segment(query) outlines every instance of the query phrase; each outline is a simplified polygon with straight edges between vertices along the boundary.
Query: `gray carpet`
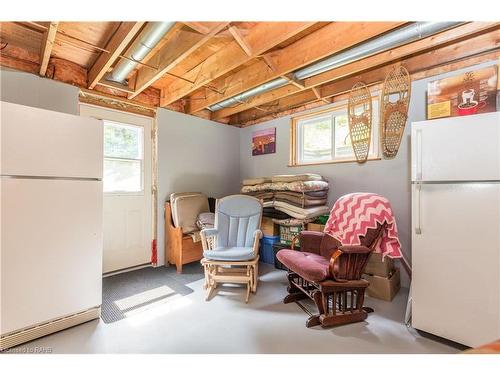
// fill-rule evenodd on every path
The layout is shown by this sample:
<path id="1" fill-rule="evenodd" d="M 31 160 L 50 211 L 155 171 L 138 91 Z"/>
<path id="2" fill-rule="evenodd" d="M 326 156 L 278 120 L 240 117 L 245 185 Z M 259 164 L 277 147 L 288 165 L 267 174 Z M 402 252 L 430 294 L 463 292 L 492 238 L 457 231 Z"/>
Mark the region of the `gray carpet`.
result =
<path id="1" fill-rule="evenodd" d="M 177 274 L 174 267 L 161 267 L 155 268 L 149 267 L 103 278 L 103 292 L 101 318 L 107 324 L 116 322 L 126 318 L 128 313 L 138 309 L 145 309 L 149 305 L 175 295 L 186 296 L 194 291 L 186 285 L 203 278 L 203 268 L 199 262 L 195 262 L 183 266 L 183 274 Z"/>

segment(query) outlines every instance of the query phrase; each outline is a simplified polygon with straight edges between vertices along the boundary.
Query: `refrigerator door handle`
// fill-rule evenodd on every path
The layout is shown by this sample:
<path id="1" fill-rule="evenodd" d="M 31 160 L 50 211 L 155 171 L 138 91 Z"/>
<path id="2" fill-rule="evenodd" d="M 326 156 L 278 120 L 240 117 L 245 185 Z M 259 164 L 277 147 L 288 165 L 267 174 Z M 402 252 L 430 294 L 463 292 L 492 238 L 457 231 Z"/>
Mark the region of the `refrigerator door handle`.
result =
<path id="1" fill-rule="evenodd" d="M 420 181 L 423 179 L 422 172 L 422 129 L 417 129 L 416 132 L 416 180 Z"/>
<path id="2" fill-rule="evenodd" d="M 422 185 L 421 183 L 417 183 L 415 187 L 416 191 L 415 192 L 415 202 L 416 206 L 415 211 L 415 234 L 419 236 L 422 232 L 421 225 L 421 191 Z"/>

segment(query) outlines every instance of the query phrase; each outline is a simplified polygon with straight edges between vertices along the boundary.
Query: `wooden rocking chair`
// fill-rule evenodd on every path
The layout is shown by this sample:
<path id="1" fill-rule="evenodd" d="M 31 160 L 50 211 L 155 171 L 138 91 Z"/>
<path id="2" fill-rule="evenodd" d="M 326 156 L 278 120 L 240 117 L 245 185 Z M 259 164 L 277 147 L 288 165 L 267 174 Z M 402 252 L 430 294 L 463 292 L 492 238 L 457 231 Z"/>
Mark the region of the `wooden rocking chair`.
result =
<path id="1" fill-rule="evenodd" d="M 364 295 L 369 283 L 361 277 L 368 260 L 370 254 L 380 237 L 383 228 L 380 224 L 376 229 L 369 229 L 366 235 L 358 246 L 343 246 L 334 238 L 321 232 L 303 231 L 294 240 L 290 249 L 280 250 L 277 255 L 278 259 L 290 270 L 288 274 L 288 294 L 284 299 L 284 303 L 296 302 L 308 297 L 313 300 L 318 310 L 318 314 L 312 314 L 305 306 L 300 305 L 310 316 L 306 323 L 307 328 L 318 325 L 329 327 L 366 320 L 368 312 L 373 312 L 373 309 L 364 306 Z M 300 237 L 301 251 L 293 250 L 294 245 Z"/>

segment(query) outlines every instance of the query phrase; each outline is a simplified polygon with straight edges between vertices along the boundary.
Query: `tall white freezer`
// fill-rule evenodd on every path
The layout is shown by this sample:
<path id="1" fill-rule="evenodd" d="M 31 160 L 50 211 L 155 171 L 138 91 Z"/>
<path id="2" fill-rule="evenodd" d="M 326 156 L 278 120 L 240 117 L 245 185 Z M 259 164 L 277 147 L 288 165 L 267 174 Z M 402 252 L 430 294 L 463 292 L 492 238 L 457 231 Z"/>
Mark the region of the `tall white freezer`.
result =
<path id="1" fill-rule="evenodd" d="M 1 279 L 0 312 L 1 350 L 35 338 L 100 316 L 102 271 L 102 198 L 103 134 L 101 121 L 92 119 L 8 103 L 0 101 L 1 121 L 0 127 L 1 147 L 1 255 L 0 259 Z"/>
<path id="2" fill-rule="evenodd" d="M 419 122 L 413 123 L 411 131 L 412 153 L 412 324 L 415 328 L 470 346 L 477 346 L 500 338 L 500 112 Z"/>

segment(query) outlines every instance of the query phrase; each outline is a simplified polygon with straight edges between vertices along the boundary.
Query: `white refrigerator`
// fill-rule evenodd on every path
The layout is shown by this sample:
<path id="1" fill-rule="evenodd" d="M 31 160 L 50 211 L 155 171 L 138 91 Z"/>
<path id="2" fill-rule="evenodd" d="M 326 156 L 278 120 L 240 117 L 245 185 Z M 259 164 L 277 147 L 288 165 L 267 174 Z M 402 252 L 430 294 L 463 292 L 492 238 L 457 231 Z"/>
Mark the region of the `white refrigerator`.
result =
<path id="1" fill-rule="evenodd" d="M 412 123 L 411 134 L 412 220 L 412 326 L 418 329 L 472 347 L 487 343 L 500 338 L 500 112 Z"/>
<path id="2" fill-rule="evenodd" d="M 5 349 L 47 334 L 96 318 L 100 317 L 102 270 L 102 202 L 103 134 L 101 121 L 93 119 L 8 103 L 0 101 L 1 186 L 0 253 L 0 350 Z"/>

